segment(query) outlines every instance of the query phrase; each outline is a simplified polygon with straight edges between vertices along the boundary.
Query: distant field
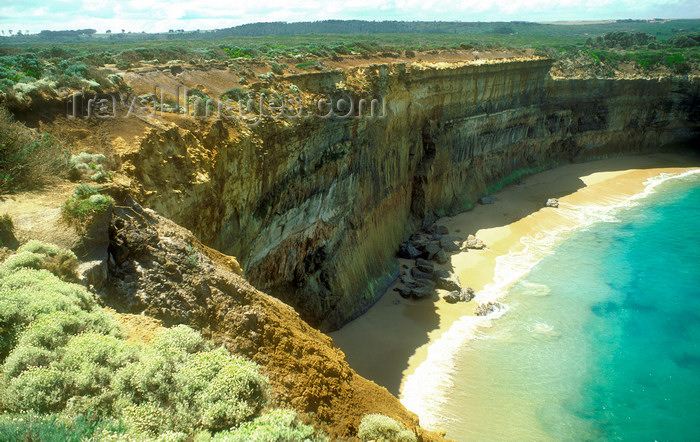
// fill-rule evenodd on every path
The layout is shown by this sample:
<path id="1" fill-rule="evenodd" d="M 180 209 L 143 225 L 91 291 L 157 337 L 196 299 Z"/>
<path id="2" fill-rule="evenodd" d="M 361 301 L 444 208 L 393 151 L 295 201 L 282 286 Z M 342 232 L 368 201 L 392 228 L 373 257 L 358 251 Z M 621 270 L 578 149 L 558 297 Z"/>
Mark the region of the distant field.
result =
<path id="1" fill-rule="evenodd" d="M 98 34 L 91 30 L 44 32 L 36 35 L 0 37 L 0 102 L 14 96 L 17 102 L 27 101 L 27 97 L 52 91 L 128 89 L 120 76 L 125 72 L 143 67 L 159 66 L 166 69 L 173 65 L 181 71 L 185 67 L 203 68 L 214 64 L 231 66 L 247 59 L 264 72 L 254 72 L 248 67 L 236 67 L 243 79 L 239 86 L 245 86 L 250 81 L 269 80 L 271 75 L 328 70 L 347 61 L 348 65 L 356 65 L 367 60 L 408 60 L 450 53 L 473 59 L 490 52 L 492 57 L 535 55 L 545 56 L 560 61 L 558 74 L 569 76 L 613 77 L 635 75 L 649 76 L 684 75 L 700 71 L 700 20 L 626 21 L 610 22 L 570 22 L 562 24 L 517 22 L 482 23 L 440 22 L 388 22 L 330 21 L 307 23 L 260 23 L 219 30 L 196 32 L 173 31 L 165 34 L 125 33 Z"/>
<path id="2" fill-rule="evenodd" d="M 234 44 L 238 46 L 254 47 L 266 44 L 292 46 L 304 43 L 316 43 L 337 44 L 343 42 L 368 42 L 411 49 L 434 48 L 472 42 L 486 44 L 496 43 L 520 46 L 529 46 L 539 44 L 572 44 L 613 31 L 644 32 L 663 40 L 682 33 L 700 32 L 700 19 L 684 20 L 643 21 L 639 20 L 618 21 L 542 23 L 519 22 L 470 23 L 466 22 L 377 22 L 332 20 L 317 22 L 293 23 L 259 23 L 218 30 L 162 33 L 155 34 L 139 33 L 122 33 L 98 34 L 94 33 L 70 34 L 48 33 L 22 36 L 0 37 L 0 46 L 41 47 L 47 45 L 81 43 L 89 50 L 108 50 L 116 45 L 127 48 L 136 45 L 165 43 L 174 41 L 185 42 L 195 48 L 200 48 L 220 44 Z"/>

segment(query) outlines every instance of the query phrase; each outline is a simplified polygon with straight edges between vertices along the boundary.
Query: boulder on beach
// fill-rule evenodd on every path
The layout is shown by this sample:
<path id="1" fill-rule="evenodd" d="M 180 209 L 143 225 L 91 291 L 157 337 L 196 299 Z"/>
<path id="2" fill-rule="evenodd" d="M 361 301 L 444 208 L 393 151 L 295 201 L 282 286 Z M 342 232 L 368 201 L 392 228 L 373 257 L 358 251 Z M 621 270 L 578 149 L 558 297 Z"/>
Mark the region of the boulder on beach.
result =
<path id="1" fill-rule="evenodd" d="M 458 280 L 454 276 L 449 278 L 437 278 L 435 281 L 436 287 L 443 290 L 452 291 L 460 291 L 461 287 Z"/>
<path id="2" fill-rule="evenodd" d="M 438 269 L 433 272 L 433 276 L 436 278 L 450 278 L 451 274 L 452 275 L 448 270 L 442 269 Z"/>
<path id="3" fill-rule="evenodd" d="M 434 258 L 438 263 L 443 264 L 447 263 L 449 261 L 449 257 L 445 251 L 441 249 L 435 254 Z"/>
<path id="4" fill-rule="evenodd" d="M 415 259 L 421 255 L 421 253 L 415 246 L 408 242 L 404 242 L 399 246 L 398 257 L 406 259 Z"/>
<path id="5" fill-rule="evenodd" d="M 440 247 L 447 252 L 456 252 L 460 250 L 460 247 L 456 244 L 457 238 L 448 236 L 445 236 L 440 239 Z"/>
<path id="6" fill-rule="evenodd" d="M 406 287 L 397 287 L 393 289 L 398 292 L 403 298 L 410 298 L 411 296 L 411 292 L 412 288 Z"/>
<path id="7" fill-rule="evenodd" d="M 415 283 L 415 280 L 407 273 L 400 275 L 400 281 L 405 284 L 411 284 Z"/>
<path id="8" fill-rule="evenodd" d="M 479 305 L 475 311 L 475 316 L 485 316 L 489 314 L 500 310 L 505 307 L 500 303 L 495 301 L 490 301 Z"/>
<path id="9" fill-rule="evenodd" d="M 460 291 L 453 291 L 443 296 L 443 298 L 442 299 L 451 304 L 453 304 L 461 301 L 460 295 Z"/>
<path id="10" fill-rule="evenodd" d="M 467 239 L 462 245 L 462 249 L 482 249 L 486 247 L 486 246 L 483 241 L 470 234 Z"/>
<path id="11" fill-rule="evenodd" d="M 411 289 L 410 294 L 412 298 L 417 299 L 421 299 L 426 298 L 432 296 L 433 292 L 432 288 L 426 287 L 416 287 L 418 288 Z"/>
<path id="12" fill-rule="evenodd" d="M 498 198 L 489 196 L 484 196 L 486 197 L 482 197 L 478 200 L 480 204 L 484 205 L 493 204 L 497 201 L 498 201 Z"/>
<path id="13" fill-rule="evenodd" d="M 442 297 L 442 299 L 451 304 L 459 302 L 468 302 L 472 300 L 474 296 L 474 290 L 470 287 L 464 287 L 459 290 L 454 290 Z"/>
<path id="14" fill-rule="evenodd" d="M 546 207 L 550 207 L 557 208 L 559 205 L 559 201 L 555 198 L 550 198 L 546 201 L 545 205 Z"/>
<path id="15" fill-rule="evenodd" d="M 427 273 L 433 273 L 434 269 L 434 264 L 431 262 L 421 258 L 416 259 L 416 268 L 417 268 L 421 271 Z"/>
<path id="16" fill-rule="evenodd" d="M 447 235 L 449 234 L 449 230 L 446 226 L 442 225 L 438 225 L 437 228 L 437 233 L 441 235 Z"/>
<path id="17" fill-rule="evenodd" d="M 474 298 L 475 294 L 474 290 L 470 287 L 462 287 L 460 291 L 460 300 L 464 302 L 469 302 Z"/>
<path id="18" fill-rule="evenodd" d="M 436 286 L 435 282 L 432 281 L 434 280 L 426 279 L 417 279 L 415 285 L 418 287 L 427 287 L 431 289 L 432 290 L 434 290 Z"/>
<path id="19" fill-rule="evenodd" d="M 414 268 L 412 269 L 411 270 L 411 274 L 414 278 L 419 279 L 432 279 L 432 274 L 430 273 L 424 272 L 418 269 L 419 268 Z"/>
<path id="20" fill-rule="evenodd" d="M 423 256 L 424 258 L 429 260 L 434 258 L 433 257 L 440 251 L 440 247 L 438 244 L 431 242 L 425 246 Z"/>

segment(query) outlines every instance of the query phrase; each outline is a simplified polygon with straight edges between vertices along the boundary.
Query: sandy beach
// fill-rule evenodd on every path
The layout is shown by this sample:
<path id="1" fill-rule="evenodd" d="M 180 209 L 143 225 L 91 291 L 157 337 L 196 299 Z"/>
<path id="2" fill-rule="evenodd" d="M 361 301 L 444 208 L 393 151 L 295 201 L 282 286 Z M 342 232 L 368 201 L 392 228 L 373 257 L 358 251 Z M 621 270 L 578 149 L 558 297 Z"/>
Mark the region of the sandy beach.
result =
<path id="1" fill-rule="evenodd" d="M 675 174 L 700 167 L 700 158 L 667 153 L 619 157 L 563 166 L 527 177 L 492 195 L 498 199 L 494 204 L 478 205 L 471 210 L 455 216 L 439 219 L 438 224 L 448 227 L 450 234 L 464 240 L 472 233 L 487 244 L 485 250 L 471 250 L 453 254 L 449 262 L 436 268 L 443 268 L 458 275 L 462 285 L 472 287 L 477 293 L 493 280 L 498 257 L 522 250 L 525 246 L 521 240 L 527 237 L 535 237 L 551 230 L 575 226 L 579 220 L 570 212 L 590 206 L 610 206 L 619 204 L 644 190 L 646 181 L 663 173 Z M 460 317 L 473 314 L 477 302 L 449 304 L 439 299 L 439 291 L 430 299 L 417 300 L 403 299 L 392 287 L 368 312 L 338 331 L 330 334 L 337 346 L 345 352 L 347 361 L 359 374 L 374 381 L 400 397 L 403 383 L 427 357 L 428 347 L 446 331 Z M 547 198 L 557 198 L 561 204 L 558 209 L 543 207 Z"/>

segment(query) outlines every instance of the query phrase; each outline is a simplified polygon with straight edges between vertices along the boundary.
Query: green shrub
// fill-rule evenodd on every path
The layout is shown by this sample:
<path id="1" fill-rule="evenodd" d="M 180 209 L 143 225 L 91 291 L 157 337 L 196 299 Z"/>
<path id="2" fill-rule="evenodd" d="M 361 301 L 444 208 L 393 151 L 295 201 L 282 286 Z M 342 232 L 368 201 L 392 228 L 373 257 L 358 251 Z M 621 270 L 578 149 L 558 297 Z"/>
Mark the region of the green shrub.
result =
<path id="1" fill-rule="evenodd" d="M 323 438 L 315 437 L 313 427 L 299 422 L 294 411 L 283 409 L 277 409 L 269 412 L 249 422 L 244 423 L 234 430 L 218 433 L 211 440 L 214 442 L 275 442 L 298 441 L 307 441 L 322 440 Z"/>
<path id="2" fill-rule="evenodd" d="M 2 368 L 2 374 L 3 378 L 13 377 L 18 375 L 29 367 L 47 366 L 51 363 L 59 360 L 61 355 L 65 350 L 64 346 L 75 336 L 86 331 L 95 332 L 118 337 L 122 337 L 121 330 L 110 315 L 101 310 L 97 310 L 89 312 L 81 310 L 70 314 L 62 311 L 55 312 L 38 316 L 20 335 L 16 346 L 8 356 Z"/>
<path id="3" fill-rule="evenodd" d="M 41 262 L 45 257 L 45 255 L 24 251 L 22 251 L 7 258 L 0 267 L 0 276 L 7 274 L 12 271 L 19 268 L 29 268 L 38 270 L 42 268 Z"/>
<path id="4" fill-rule="evenodd" d="M 58 352 L 53 349 L 49 349 L 38 346 L 26 345 L 27 346 L 17 345 L 8 356 L 5 361 L 2 368 L 2 376 L 4 383 L 10 379 L 18 376 L 25 371 L 32 367 L 47 367 L 59 358 Z"/>
<path id="5" fill-rule="evenodd" d="M 0 108 L 0 192 L 17 189 L 32 188 L 48 183 L 68 170 L 68 152 L 60 146 L 51 135 L 47 134 L 41 136 L 37 135 L 22 124 L 14 120 L 11 114 L 4 108 Z"/>
<path id="6" fill-rule="evenodd" d="M 76 165 L 82 163 L 89 165 L 90 164 L 103 164 L 107 161 L 105 155 L 101 154 L 92 154 L 87 152 L 83 152 L 76 155 L 72 155 L 70 159 L 70 164 L 75 166 Z"/>
<path id="7" fill-rule="evenodd" d="M 207 345 L 199 333 L 189 327 L 181 324 L 160 333 L 151 340 L 150 347 L 157 351 L 164 352 L 175 350 L 189 353 L 193 353 L 207 349 Z"/>
<path id="8" fill-rule="evenodd" d="M 674 73 L 681 75 L 685 75 L 690 73 L 692 69 L 690 63 L 686 62 L 678 62 L 673 65 L 672 69 Z"/>
<path id="9" fill-rule="evenodd" d="M 206 344 L 198 333 L 185 326 L 178 326 L 164 332 L 155 338 L 144 348 L 140 360 L 117 371 L 113 386 L 122 398 L 121 406 L 125 411 L 128 420 L 140 430 L 154 434 L 168 430 L 180 431 L 197 426 L 216 431 L 230 428 L 257 415 L 266 403 L 267 379 L 259 374 L 256 364 L 230 354 L 222 349 L 206 351 Z"/>
<path id="10" fill-rule="evenodd" d="M 66 373 L 54 367 L 31 367 L 15 377 L 9 379 L 3 387 L 1 396 L 3 408 L 11 412 L 32 411 L 40 413 L 58 412 L 64 409 L 68 398 L 68 390 L 65 386 L 69 380 Z"/>
<path id="11" fill-rule="evenodd" d="M 238 87 L 235 87 L 228 90 L 221 94 L 221 99 L 226 100 L 230 100 L 239 101 L 246 98 L 248 92 L 243 89 Z"/>
<path id="12" fill-rule="evenodd" d="M 0 441 L 34 441 L 57 442 L 69 441 L 74 442 L 92 440 L 106 440 L 119 438 L 125 435 L 126 431 L 125 425 L 118 421 L 109 419 L 103 420 L 95 420 L 80 416 L 69 418 L 55 414 L 43 415 L 24 413 L 20 414 L 0 414 Z"/>
<path id="13" fill-rule="evenodd" d="M 83 434 L 98 440 L 129 432 L 126 436 L 135 440 L 185 440 L 195 434 L 204 435 L 237 427 L 241 432 L 236 440 L 274 440 L 305 440 L 314 433 L 312 428 L 296 422 L 293 411 L 275 412 L 246 424 L 260 415 L 267 402 L 267 378 L 260 374 L 256 364 L 230 354 L 223 348 L 212 349 L 199 333 L 183 325 L 163 331 L 147 345 L 128 343 L 113 317 L 100 308 L 83 287 L 62 281 L 48 271 L 18 267 L 13 264 L 5 268 L 0 280 L 0 342 L 2 354 L 0 401 L 5 411 L 29 416 L 33 413 L 51 413 L 55 420 L 46 420 L 41 416 L 20 424 L 21 431 L 12 433 L 0 419 L 0 438 L 8 434 L 33 436 L 59 422 L 55 432 L 59 438 L 69 434 Z M 53 258 L 64 254 L 59 247 L 31 241 L 17 255 L 34 266 L 43 258 Z M 118 433 L 98 425 L 76 427 L 82 416 L 89 416 L 92 423 L 119 418 L 127 424 Z M 94 189 L 84 185 L 75 192 L 81 197 L 95 198 Z"/>
<path id="14" fill-rule="evenodd" d="M 386 441 L 414 442 L 417 440 L 415 435 L 404 427 L 400 422 L 381 414 L 371 414 L 363 417 L 358 432 L 358 437 L 363 441 L 377 441 L 381 442 Z"/>
<path id="15" fill-rule="evenodd" d="M 337 45 L 332 48 L 332 50 L 338 54 L 345 55 L 351 55 L 351 51 L 347 46 L 343 45 Z"/>
<path id="16" fill-rule="evenodd" d="M 304 62 L 300 63 L 295 66 L 297 69 L 310 71 L 308 70 L 310 70 L 316 66 L 316 61 L 312 60 L 309 60 Z"/>
<path id="17" fill-rule="evenodd" d="M 274 62 L 271 62 L 270 65 L 271 70 L 274 74 L 279 75 L 283 75 L 284 73 L 284 69 L 286 65 Z"/>
<path id="18" fill-rule="evenodd" d="M 36 240 L 31 240 L 17 250 L 18 253 L 27 252 L 41 254 L 49 256 L 54 256 L 65 251 L 53 244 L 46 243 Z"/>
<path id="19" fill-rule="evenodd" d="M 24 74 L 24 76 L 35 78 L 39 78 L 44 70 L 44 65 L 37 57 L 35 53 L 30 52 L 21 54 L 9 56 L 0 56 L 0 66 L 3 66 L 6 70 L 10 70 L 15 72 Z"/>
<path id="20" fill-rule="evenodd" d="M 232 356 L 230 361 L 223 367 L 201 394 L 197 401 L 201 412 L 201 422 L 205 428 L 215 431 L 230 428 L 252 418 L 260 412 L 266 403 L 267 379 L 259 374 L 256 364 L 246 361 L 239 357 Z"/>
<path id="21" fill-rule="evenodd" d="M 191 398 L 199 394 L 206 389 L 212 379 L 214 379 L 219 371 L 230 361 L 230 355 L 224 348 L 219 348 L 211 351 L 196 353 L 183 364 L 174 377 L 174 381 L 180 390 L 179 394 L 181 398 Z"/>
<path id="22" fill-rule="evenodd" d="M 114 202 L 111 197 L 98 193 L 97 188 L 89 185 L 77 185 L 72 197 L 63 204 L 62 211 L 64 219 L 80 228 L 85 228 L 93 221 L 95 217 L 104 213 L 111 209 Z"/>
<path id="23" fill-rule="evenodd" d="M 36 240 L 32 240 L 18 249 L 16 253 L 5 260 L 0 266 L 0 277 L 7 275 L 14 270 L 20 268 L 45 269 L 62 279 L 71 282 L 76 280 L 75 271 L 78 263 L 76 255 L 72 252 L 67 250 L 63 250 L 52 244 L 46 244 Z"/>
<path id="24" fill-rule="evenodd" d="M 132 63 L 128 61 L 122 60 L 120 60 L 116 62 L 115 67 L 120 70 L 127 70 L 131 68 L 132 67 Z"/>
<path id="25" fill-rule="evenodd" d="M 79 199 L 85 199 L 90 197 L 90 196 L 99 194 L 99 190 L 97 187 L 85 184 L 81 185 L 77 185 L 73 192 L 73 197 Z"/>
<path id="26" fill-rule="evenodd" d="M 35 270 L 24 268 L 19 268 L 4 276 L 0 280 L 0 361 L 4 360 L 8 353 L 13 348 L 20 333 L 33 321 L 41 315 L 61 311 L 71 315 L 83 310 L 93 311 L 95 305 L 94 299 L 85 290 L 82 286 L 65 282 L 46 270 Z"/>
<path id="27" fill-rule="evenodd" d="M 110 385 L 113 373 L 118 369 L 136 360 L 136 353 L 140 346 L 115 337 L 95 332 L 86 332 L 73 337 L 63 349 L 63 354 L 58 366 L 65 371 L 73 374 L 73 380 L 76 390 L 73 394 L 86 395 L 104 391 Z"/>
<path id="28" fill-rule="evenodd" d="M 246 49 L 235 47 L 222 47 L 222 50 L 232 58 L 245 58 L 249 59 L 254 57 L 256 51 L 252 49 Z"/>
<path id="29" fill-rule="evenodd" d="M 100 164 L 98 165 L 91 165 L 90 170 L 94 171 L 90 177 L 93 182 L 102 183 L 112 179 L 112 175 L 105 171 L 104 166 Z"/>
<path id="30" fill-rule="evenodd" d="M 99 333 L 116 337 L 123 337 L 122 331 L 111 315 L 102 310 L 98 309 L 91 311 L 81 311 L 71 314 L 61 311 L 43 315 L 35 320 L 23 333 L 18 342 L 18 346 L 36 346 L 51 349 L 61 347 L 67 344 L 70 337 L 75 336 L 87 331 Z"/>
<path id="31" fill-rule="evenodd" d="M 59 69 L 65 74 L 69 76 L 73 76 L 78 78 L 87 79 L 87 74 L 89 70 L 85 64 L 79 62 L 71 64 L 69 61 L 64 61 L 59 64 Z"/>
<path id="32" fill-rule="evenodd" d="M 114 395 L 110 389 L 114 371 L 135 360 L 136 348 L 122 339 L 121 330 L 112 317 L 96 306 L 93 299 L 82 286 L 66 283 L 46 271 L 23 268 L 6 270 L 6 274 L 0 279 L 0 340 L 3 359 L 0 399 L 5 409 L 14 412 L 60 412 L 67 408 L 74 414 L 89 412 L 103 416 L 111 414 Z M 60 256 L 65 252 L 55 247 L 37 242 L 31 242 L 24 246 L 25 250 L 15 256 L 32 255 L 51 258 Z M 4 357 L 11 348 L 9 355 Z"/>

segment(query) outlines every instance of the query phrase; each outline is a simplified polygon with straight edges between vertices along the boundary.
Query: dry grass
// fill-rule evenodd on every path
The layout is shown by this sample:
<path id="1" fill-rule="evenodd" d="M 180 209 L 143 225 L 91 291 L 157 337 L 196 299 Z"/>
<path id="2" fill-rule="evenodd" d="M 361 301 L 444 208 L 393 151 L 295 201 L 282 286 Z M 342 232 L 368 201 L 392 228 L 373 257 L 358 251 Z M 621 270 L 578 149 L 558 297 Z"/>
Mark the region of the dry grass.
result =
<path id="1" fill-rule="evenodd" d="M 0 193 L 15 190 L 25 190 L 39 187 L 52 182 L 58 178 L 64 176 L 68 169 L 69 156 L 68 151 L 58 144 L 52 135 L 46 134 L 40 135 L 14 119 L 11 113 L 6 108 L 0 108 Z"/>

